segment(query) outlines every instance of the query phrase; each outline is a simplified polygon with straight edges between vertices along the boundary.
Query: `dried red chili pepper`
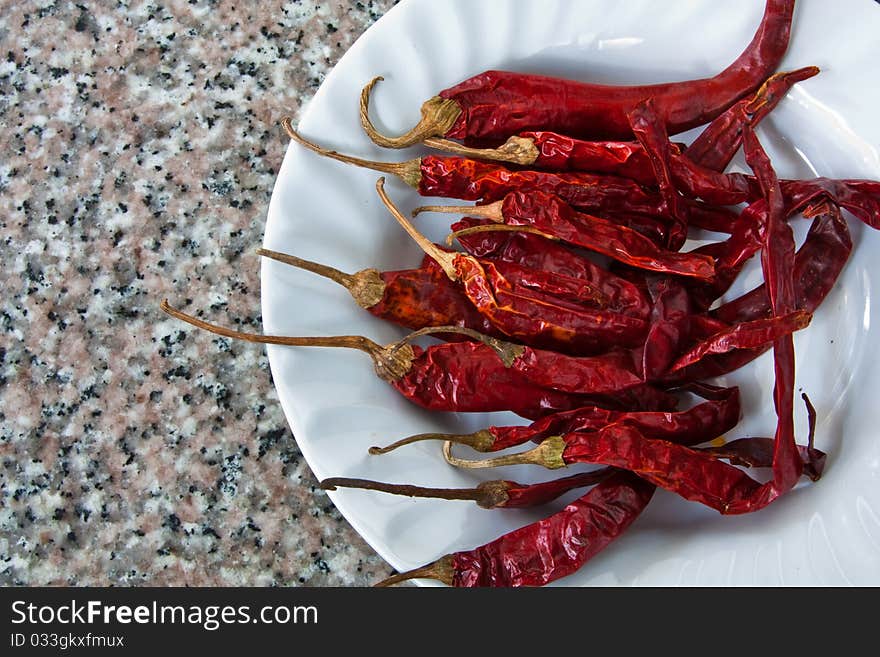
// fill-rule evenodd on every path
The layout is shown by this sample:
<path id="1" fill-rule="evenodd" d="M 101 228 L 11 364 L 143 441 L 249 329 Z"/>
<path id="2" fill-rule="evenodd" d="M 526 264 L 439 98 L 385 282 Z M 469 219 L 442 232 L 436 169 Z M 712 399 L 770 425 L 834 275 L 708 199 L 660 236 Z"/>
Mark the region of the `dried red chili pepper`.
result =
<path id="1" fill-rule="evenodd" d="M 259 248 L 258 254 L 319 275 L 334 281 L 346 288 L 358 304 L 375 316 L 405 327 L 416 330 L 431 326 L 450 325 L 463 326 L 493 337 L 503 336 L 488 320 L 476 310 L 471 302 L 449 279 L 440 267 L 432 260 L 417 269 L 381 272 L 375 269 L 365 269 L 350 275 L 334 268 L 290 255 Z M 459 334 L 449 334 L 448 338 L 452 340 L 463 340 L 468 338 Z"/>
<path id="2" fill-rule="evenodd" d="M 575 357 L 513 344 L 487 337 L 465 328 L 449 326 L 421 330 L 396 343 L 384 347 L 362 336 L 310 337 L 272 336 L 244 333 L 209 323 L 175 309 L 164 300 L 161 307 L 163 311 L 181 320 L 218 335 L 255 343 L 293 346 L 345 348 L 361 350 L 372 358 L 377 375 L 414 403 L 430 410 L 466 412 L 487 412 L 509 410 L 528 419 L 536 419 L 550 413 L 594 404 L 616 408 L 671 410 L 678 404 L 674 396 L 642 383 L 626 353 L 614 353 L 593 357 Z M 418 335 L 456 333 L 466 334 L 479 341 L 438 344 L 425 348 L 409 344 L 409 340 Z"/>
<path id="3" fill-rule="evenodd" d="M 621 177 L 597 175 L 580 172 L 513 171 L 497 164 L 452 157 L 427 156 L 397 163 L 376 162 L 348 156 L 326 149 L 306 140 L 293 130 L 288 119 L 283 119 L 282 124 L 291 139 L 318 154 L 342 162 L 396 176 L 419 191 L 420 195 L 489 202 L 499 200 L 512 191 L 536 191 L 556 194 L 576 208 L 614 217 L 646 235 L 666 239 L 666 230 L 660 218 L 665 210 L 663 199 L 658 195 L 647 191 L 636 182 Z M 688 215 L 701 225 L 732 226 L 738 216 L 731 211 L 690 199 L 684 199 Z"/>
<path id="4" fill-rule="evenodd" d="M 455 142 L 439 139 L 426 139 L 423 144 L 471 159 L 483 159 L 554 171 L 581 171 L 616 175 L 635 180 L 644 185 L 655 185 L 654 169 L 641 144 L 636 142 L 606 141 L 588 141 L 549 131 L 524 131 L 495 149 L 468 148 Z M 796 84 L 820 73 L 817 67 L 807 67 L 793 71 L 776 74 L 767 79 L 753 96 L 739 101 L 711 122 L 688 147 L 672 144 L 673 155 L 685 154 L 690 161 L 712 170 L 724 171 L 741 145 L 743 125 L 748 123 L 755 127 Z"/>
<path id="5" fill-rule="evenodd" d="M 714 77 L 684 82 L 638 86 L 620 86 L 598 85 L 542 76 L 500 71 L 487 71 L 441 92 L 422 106 L 422 118 L 417 126 L 401 137 L 389 138 L 378 133 L 369 121 L 368 108 L 370 91 L 379 78 L 370 82 L 361 93 L 361 123 L 370 138 L 379 145 L 392 148 L 403 148 L 433 137 L 444 137 L 479 146 L 500 141 L 526 130 L 551 130 L 576 137 L 595 139 L 627 139 L 631 134 L 625 114 L 644 98 L 653 98 L 669 132 L 674 134 L 709 122 L 742 97 L 753 92 L 775 71 L 788 47 L 794 0 L 767 0 L 764 16 L 752 41 L 732 64 Z"/>
<path id="6" fill-rule="evenodd" d="M 447 460 L 456 467 L 481 468 L 530 464 L 556 469 L 572 464 L 585 463 L 609 466 L 629 471 L 657 486 L 676 493 L 689 500 L 701 503 L 724 514 L 739 514 L 753 512 L 765 507 L 783 492 L 779 487 L 776 476 L 767 484 L 758 483 L 745 472 L 722 461 L 714 454 L 671 442 L 647 438 L 634 426 L 624 423 L 615 423 L 594 432 L 580 432 L 550 437 L 531 450 L 522 453 L 469 462 L 448 455 Z M 799 450 L 795 444 L 792 457 L 798 462 L 791 470 L 803 471 L 802 453 L 809 458 L 816 456 L 815 451 Z M 775 475 L 777 458 L 770 463 Z M 761 456 L 759 452 L 753 456 L 753 463 Z M 746 452 L 750 445 L 746 443 L 741 446 Z"/>
<path id="7" fill-rule="evenodd" d="M 649 503 L 655 487 L 630 473 L 618 472 L 607 478 L 561 511 L 545 519 L 513 531 L 476 549 L 447 555 L 429 565 L 390 577 L 376 586 L 387 586 L 415 578 L 437 579 L 451 586 L 539 586 L 575 572 L 628 528 Z"/>
<path id="8" fill-rule="evenodd" d="M 464 293 L 479 311 L 501 332 L 528 345 L 557 349 L 567 353 L 584 354 L 601 352 L 618 345 L 631 346 L 641 343 L 649 327 L 644 320 L 596 308 L 589 308 L 565 301 L 548 293 L 553 287 L 566 283 L 549 273 L 519 268 L 517 279 L 509 280 L 492 261 L 478 259 L 463 253 L 442 251 L 418 232 L 394 205 L 383 189 L 384 179 L 380 179 L 376 186 L 380 197 L 391 214 L 424 251 L 435 260 L 451 280 L 459 283 Z M 530 284 L 525 286 L 519 282 L 526 276 Z"/>
<path id="9" fill-rule="evenodd" d="M 410 436 L 383 447 L 370 447 L 369 454 L 384 454 L 403 446 L 428 440 L 436 440 L 465 445 L 483 453 L 503 450 L 529 442 L 540 442 L 551 436 L 583 431 L 598 431 L 610 424 L 621 423 L 636 427 L 647 437 L 675 442 L 689 446 L 715 439 L 734 428 L 739 420 L 741 410 L 739 388 L 720 388 L 704 384 L 694 384 L 683 389 L 708 399 L 687 410 L 675 412 L 619 411 L 593 406 L 548 415 L 525 426 L 493 426 L 466 435 L 427 433 Z"/>
<path id="10" fill-rule="evenodd" d="M 488 219 L 498 225 L 476 227 L 455 235 L 468 235 L 478 232 L 516 230 L 521 227 L 532 229 L 542 236 L 596 252 L 637 268 L 710 280 L 714 275 L 714 263 L 710 257 L 660 249 L 653 242 L 637 232 L 604 219 L 578 212 L 558 196 L 541 192 L 527 193 L 516 191 L 508 194 L 501 200 L 489 205 L 471 206 L 422 206 L 413 213 L 427 212 L 460 213 Z"/>

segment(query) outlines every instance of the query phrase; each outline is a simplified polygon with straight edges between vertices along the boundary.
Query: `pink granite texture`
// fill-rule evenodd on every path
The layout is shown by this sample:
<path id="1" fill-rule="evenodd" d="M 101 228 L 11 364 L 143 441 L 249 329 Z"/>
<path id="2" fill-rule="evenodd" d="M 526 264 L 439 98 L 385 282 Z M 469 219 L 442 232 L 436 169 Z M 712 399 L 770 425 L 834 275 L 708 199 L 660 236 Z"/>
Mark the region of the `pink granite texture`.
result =
<path id="1" fill-rule="evenodd" d="M 247 2 L 187 0 L 113 3 L 25 2 L 1 0 L 0 11 L 0 120 L 4 135 L 0 165 L 3 253 L 0 304 L 0 585 L 282 585 L 355 586 L 371 584 L 391 571 L 339 515 L 308 470 L 277 402 L 264 350 L 233 343 L 225 353 L 212 341 L 159 313 L 162 297 L 192 301 L 242 319 L 250 329 L 259 330 L 259 266 L 253 250 L 261 243 L 270 192 L 288 142 L 277 125 L 281 115 L 297 113 L 356 37 L 395 3 L 391 0 L 352 2 Z"/>

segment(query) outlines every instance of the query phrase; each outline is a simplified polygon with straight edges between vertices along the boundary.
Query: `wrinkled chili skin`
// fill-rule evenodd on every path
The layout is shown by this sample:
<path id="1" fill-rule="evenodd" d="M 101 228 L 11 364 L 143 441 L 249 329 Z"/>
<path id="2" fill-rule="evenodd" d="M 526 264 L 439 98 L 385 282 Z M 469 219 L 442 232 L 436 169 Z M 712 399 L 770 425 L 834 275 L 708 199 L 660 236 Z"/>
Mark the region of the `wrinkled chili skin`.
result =
<path id="1" fill-rule="evenodd" d="M 562 457 L 566 464 L 585 463 L 606 465 L 630 471 L 657 486 L 678 494 L 686 499 L 704 504 L 725 515 L 743 514 L 757 511 L 771 503 L 778 495 L 773 486 L 762 485 L 743 471 L 719 460 L 711 454 L 670 442 L 646 438 L 634 427 L 624 424 L 612 424 L 597 432 L 568 434 L 563 437 L 566 444 Z M 795 455 L 802 469 L 803 465 L 795 449 Z"/>
<path id="2" fill-rule="evenodd" d="M 648 329 L 646 321 L 607 311 L 583 307 L 507 280 L 490 261 L 480 262 L 472 257 L 457 256 L 455 260 L 456 272 L 463 290 L 474 305 L 499 331 L 523 344 L 579 355 L 599 353 L 620 345 L 631 346 L 641 343 Z M 529 272 L 533 279 L 547 278 L 545 289 L 552 284 L 552 276 L 544 276 L 539 272 Z"/>
<path id="3" fill-rule="evenodd" d="M 642 215 L 655 222 L 664 216 L 665 206 L 663 199 L 656 193 L 648 192 L 637 183 L 621 177 L 574 172 L 554 172 L 508 169 L 498 164 L 456 157 L 441 157 L 430 155 L 421 158 L 419 193 L 424 196 L 434 196 L 490 203 L 502 199 L 510 192 L 543 192 L 556 195 L 577 209 L 609 216 L 623 215 L 627 216 Z M 733 226 L 738 215 L 725 208 L 715 207 L 690 199 L 684 199 L 689 217 L 700 226 Z M 653 233 L 665 237 L 666 231 L 654 229 Z M 640 226 L 640 232 L 648 231 L 650 224 Z"/>
<path id="4" fill-rule="evenodd" d="M 504 196 L 501 211 L 505 224 L 513 226 L 530 226 L 569 244 L 597 252 L 634 267 L 655 271 L 706 279 L 714 277 L 714 264 L 711 258 L 698 254 L 682 253 L 660 249 L 650 240 L 636 232 L 607 220 L 578 212 L 558 196 L 542 192 L 527 193 L 516 191 Z"/>
<path id="5" fill-rule="evenodd" d="M 576 474 L 561 478 L 535 484 L 524 485 L 513 482 L 506 482 L 508 486 L 505 492 L 507 498 L 502 507 L 507 508 L 524 508 L 542 505 L 552 501 L 572 490 L 594 485 L 601 482 L 611 474 L 611 469 L 605 468 L 589 472 Z"/>
<path id="6" fill-rule="evenodd" d="M 529 441 L 538 442 L 551 436 L 584 431 L 597 431 L 610 424 L 625 423 L 637 428 L 647 437 L 675 442 L 689 446 L 712 440 L 734 428 L 739 421 L 741 411 L 739 389 L 734 387 L 726 390 L 719 398 L 703 402 L 687 410 L 672 413 L 616 411 L 598 407 L 588 407 L 549 415 L 526 426 L 489 427 L 488 431 L 494 438 L 490 451 L 498 451 L 522 444 Z"/>
<path id="7" fill-rule="evenodd" d="M 573 252 L 562 245 L 537 235 L 522 233 L 487 232 L 463 236 L 458 239 L 467 252 L 475 256 L 494 260 L 503 271 L 503 263 L 521 265 L 533 270 L 550 272 L 591 286 L 590 298 L 601 297 L 606 308 L 634 317 L 647 318 L 650 312 L 650 305 L 642 290 L 625 279 L 615 276 L 586 258 Z M 458 231 L 475 226 L 490 224 L 489 220 L 465 218 L 452 225 L 452 231 Z M 576 298 L 584 298 L 575 282 L 571 289 Z"/>
<path id="8" fill-rule="evenodd" d="M 685 286 L 675 279 L 652 276 L 647 279 L 647 287 L 653 301 L 650 329 L 638 356 L 642 375 L 645 380 L 654 380 L 666 371 L 677 355 L 688 336 L 689 318 L 693 310 L 690 296 Z"/>
<path id="9" fill-rule="evenodd" d="M 374 316 L 414 330 L 435 326 L 463 326 L 493 337 L 504 338 L 504 334 L 497 330 L 473 305 L 470 301 L 433 261 L 418 269 L 383 272 L 380 275 L 386 287 L 379 302 L 367 309 Z M 459 334 L 446 334 L 443 338 L 459 342 L 467 338 Z"/>
<path id="10" fill-rule="evenodd" d="M 721 172 L 729 165 L 742 143 L 742 129 L 745 124 L 757 125 L 797 83 L 814 76 L 820 72 L 814 66 L 778 74 L 768 79 L 752 97 L 740 100 L 706 126 L 693 142 L 685 148 L 673 143 L 671 156 L 685 155 L 688 161 L 708 170 Z M 532 140 L 537 150 L 537 158 L 529 167 L 560 171 L 582 171 L 622 176 L 646 185 L 655 185 L 654 169 L 641 144 L 633 141 L 586 141 L 549 131 L 544 130 L 520 133 L 519 137 Z"/>
<path id="11" fill-rule="evenodd" d="M 796 304 L 798 309 L 813 313 L 830 291 L 850 256 L 853 246 L 848 227 L 838 208 L 827 205 L 821 215 L 816 216 L 804 242 L 795 257 Z M 712 316 L 731 324 L 740 323 L 766 317 L 771 311 L 764 284 L 710 312 Z"/>
<path id="12" fill-rule="evenodd" d="M 774 439 L 753 437 L 738 439 L 720 446 L 716 446 L 700 448 L 701 451 L 714 457 L 728 460 L 731 464 L 749 467 L 772 467 L 774 444 Z M 828 456 L 823 451 L 805 446 L 797 445 L 797 452 L 803 464 L 804 474 L 816 482 L 821 476 Z"/>
<path id="13" fill-rule="evenodd" d="M 414 346 L 415 359 L 406 374 L 392 382 L 393 387 L 415 404 L 431 410 L 458 412 L 488 412 L 508 410 L 528 419 L 537 419 L 549 413 L 592 405 L 658 410 L 673 410 L 678 401 L 674 396 L 641 384 L 637 376 L 625 368 L 626 358 L 622 356 L 586 358 L 575 358 L 552 352 L 524 348 L 523 356 L 517 358 L 511 367 L 506 367 L 494 350 L 483 343 L 459 342 L 434 345 L 425 349 Z M 597 388 L 588 393 L 590 382 Z"/>
<path id="14" fill-rule="evenodd" d="M 648 504 L 655 490 L 653 486 L 629 473 L 621 472 L 612 475 L 574 502 L 547 518 L 513 531 L 476 549 L 452 554 L 453 587 L 489 587 L 540 586 L 575 572 L 628 528 Z"/>
<path id="15" fill-rule="evenodd" d="M 440 92 L 439 97 L 456 101 L 462 112 L 444 136 L 477 145 L 498 141 L 527 130 L 549 130 L 584 139 L 627 139 L 632 135 L 626 114 L 642 100 L 652 97 L 670 135 L 708 123 L 742 97 L 755 91 L 777 68 L 788 47 L 794 0 L 767 0 L 764 16 L 752 41 L 732 64 L 712 78 L 673 83 L 638 86 L 615 86 L 591 84 L 541 76 L 498 71 L 487 71 Z"/>

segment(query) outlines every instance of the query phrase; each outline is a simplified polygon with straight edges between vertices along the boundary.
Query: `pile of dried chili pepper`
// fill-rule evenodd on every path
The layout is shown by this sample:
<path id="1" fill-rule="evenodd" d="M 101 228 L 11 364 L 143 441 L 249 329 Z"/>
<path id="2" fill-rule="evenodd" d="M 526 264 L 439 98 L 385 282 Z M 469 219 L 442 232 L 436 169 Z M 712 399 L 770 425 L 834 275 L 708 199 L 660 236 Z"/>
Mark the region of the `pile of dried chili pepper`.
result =
<path id="1" fill-rule="evenodd" d="M 581 463 L 602 466 L 535 485 L 491 479 L 471 489 L 440 489 L 338 476 L 321 483 L 327 489 L 358 488 L 409 496 L 474 501 L 486 510 L 543 505 L 574 489 L 588 489 L 578 499 L 543 519 L 472 550 L 454 553 L 380 583 L 386 585 L 412 578 L 433 578 L 454 586 L 543 585 L 576 571 L 629 527 L 647 507 L 657 486 L 726 514 L 757 512 L 793 488 L 802 477 L 819 480 L 826 456 L 813 445 L 817 414 L 804 393 L 810 433 L 799 445 L 794 428 L 794 332 L 806 328 L 843 269 L 853 247 L 842 208 L 873 228 L 880 228 L 880 183 L 866 180 L 780 180 L 756 134 L 757 125 L 792 87 L 820 73 L 816 67 L 776 72 L 788 44 L 794 0 L 769 0 L 755 37 L 735 62 L 712 78 L 651 86 L 613 87 L 503 71 L 487 71 L 439 93 L 424 104 L 421 123 L 401 138 L 380 135 L 369 119 L 370 82 L 361 93 L 361 121 L 367 135 L 377 144 L 394 149 L 419 143 L 449 153 L 400 162 L 373 162 L 325 149 L 301 137 L 286 119 L 282 124 L 290 138 L 322 156 L 400 177 L 424 195 L 476 202 L 475 206 L 427 206 L 413 211 L 464 214 L 450 226 L 450 245 L 434 244 L 424 238 L 377 182 L 379 200 L 425 254 L 408 270 L 347 273 L 291 255 L 261 249 L 259 254 L 313 272 L 347 288 L 362 309 L 415 332 L 386 347 L 361 336 L 306 338 L 249 334 L 219 326 L 162 304 L 166 313 L 215 333 L 258 343 L 359 349 L 371 356 L 377 375 L 415 404 L 441 412 L 513 411 L 530 423 L 485 429 L 465 435 L 419 434 L 369 451 L 377 456 L 418 441 L 441 440 L 438 460 L 463 469 L 527 463 L 553 469 Z M 707 380 L 734 371 L 768 351 L 773 352 L 776 425 L 773 435 L 724 441 L 740 420 L 740 390 L 715 386 Z M 723 298 L 747 262 L 759 257 L 764 283 L 737 299 Z M 481 452 L 495 452 L 532 442 L 536 446 L 516 454 L 466 460 L 453 454 L 453 444 Z M 684 248 L 692 230 L 720 232 L 725 238 L 688 250 Z M 800 214 L 813 222 L 804 242 L 797 250 L 789 221 Z M 753 175 L 724 172 L 741 147 Z M 669 136 L 703 125 L 702 133 L 689 145 L 672 142 Z M 763 484 L 749 475 L 748 467 L 770 470 Z M 412 341 L 427 334 L 440 341 L 422 348 Z M 679 408 L 686 394 L 704 398 L 689 408 Z"/>

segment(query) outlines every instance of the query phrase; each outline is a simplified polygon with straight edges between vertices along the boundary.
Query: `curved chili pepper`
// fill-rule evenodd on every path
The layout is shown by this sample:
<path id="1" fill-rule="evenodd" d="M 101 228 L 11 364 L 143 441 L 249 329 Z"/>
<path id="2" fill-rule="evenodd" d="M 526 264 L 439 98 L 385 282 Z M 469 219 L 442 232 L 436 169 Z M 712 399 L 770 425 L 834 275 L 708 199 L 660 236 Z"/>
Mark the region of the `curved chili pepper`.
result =
<path id="1" fill-rule="evenodd" d="M 848 227 L 838 208 L 830 204 L 825 204 L 813 210 L 817 214 L 804 241 L 795 258 L 794 275 L 797 308 L 810 313 L 814 312 L 830 291 L 847 261 L 853 247 Z M 721 306 L 710 312 L 714 317 L 731 324 L 760 319 L 770 314 L 770 304 L 763 284 L 748 293 Z"/>
<path id="2" fill-rule="evenodd" d="M 765 81 L 752 98 L 746 98 L 739 101 L 710 123 L 688 147 L 685 151 L 685 156 L 692 162 L 712 171 L 724 171 L 742 144 L 742 130 L 745 125 L 750 125 L 754 128 L 772 111 L 795 84 L 815 76 L 820 72 L 817 67 L 811 66 L 792 71 L 774 74 Z"/>
<path id="3" fill-rule="evenodd" d="M 457 587 L 496 586 L 540 586 L 576 571 L 630 526 L 648 504 L 655 490 L 654 486 L 629 473 L 618 472 L 598 484 L 583 496 L 550 517 L 513 531 L 478 548 L 447 555 L 427 566 L 393 576 L 376 585 L 387 586 L 415 578 L 432 578 Z"/>
<path id="4" fill-rule="evenodd" d="M 425 211 L 463 213 L 488 219 L 500 225 L 501 232 L 507 227 L 528 227 L 543 236 L 597 252 L 634 267 L 649 270 L 705 279 L 714 277 L 714 263 L 710 257 L 660 249 L 653 242 L 637 232 L 607 220 L 578 212 L 558 196 L 540 192 L 527 193 L 516 191 L 508 194 L 501 200 L 490 205 L 472 206 L 426 206 L 416 209 L 416 213 Z M 487 225 L 471 232 L 500 230 Z"/>
<path id="5" fill-rule="evenodd" d="M 642 383 L 626 353 L 614 353 L 593 357 L 578 357 L 506 343 L 460 327 L 446 326 L 421 330 L 399 342 L 384 347 L 362 336 L 314 337 L 270 336 L 246 333 L 211 324 L 173 308 L 164 300 L 160 309 L 174 317 L 215 334 L 255 343 L 293 346 L 347 348 L 363 351 L 372 358 L 377 375 L 415 404 L 432 410 L 466 412 L 488 412 L 508 410 L 530 419 L 536 419 L 549 413 L 592 405 L 671 411 L 678 404 L 675 397 Z M 408 340 L 418 335 L 456 333 L 462 333 L 480 341 L 436 344 L 426 348 L 410 345 Z"/>
<path id="6" fill-rule="evenodd" d="M 378 134 L 368 118 L 369 93 L 380 77 L 369 83 L 361 93 L 361 123 L 370 138 L 379 145 L 392 148 L 407 147 L 430 137 L 444 137 L 479 146 L 500 141 L 526 130 L 551 130 L 576 137 L 595 139 L 627 139 L 631 134 L 626 115 L 635 105 L 646 98 L 653 98 L 669 132 L 674 134 L 709 122 L 742 97 L 753 92 L 775 71 L 788 47 L 794 0 L 767 0 L 764 16 L 752 41 L 733 63 L 714 77 L 684 82 L 627 87 L 591 84 L 543 76 L 489 70 L 441 92 L 422 106 L 422 119 L 416 127 L 401 137 L 391 138 Z"/>
<path id="7" fill-rule="evenodd" d="M 599 295 L 608 309 L 635 317 L 648 318 L 650 307 L 645 295 L 638 286 L 603 269 L 584 256 L 575 253 L 562 245 L 543 237 L 528 233 L 511 233 L 489 232 L 458 236 L 458 240 L 468 253 L 477 257 L 490 259 L 496 263 L 518 264 L 530 269 L 552 273 L 561 278 L 582 281 Z M 489 221 L 475 218 L 464 218 L 450 227 L 456 234 L 465 229 L 485 224 Z M 577 295 L 575 300 L 583 297 L 573 285 L 571 293 Z M 561 296 L 566 296 L 564 291 L 556 291 Z"/>
<path id="8" fill-rule="evenodd" d="M 672 250 L 678 250 L 686 243 L 689 216 L 685 208 L 685 202 L 675 187 L 671 165 L 671 155 L 672 151 L 665 127 L 657 111 L 655 103 L 652 97 L 640 102 L 626 114 L 633 132 L 644 149 L 650 161 L 665 208 L 665 213 L 672 221 L 666 246 Z"/>
<path id="9" fill-rule="evenodd" d="M 526 344 L 580 354 L 602 352 L 616 345 L 634 346 L 641 343 L 648 328 L 644 320 L 595 308 L 589 308 L 560 300 L 547 293 L 556 284 L 562 285 L 566 281 L 555 281 L 554 275 L 536 271 L 526 272 L 521 269 L 517 274 L 529 276 L 533 283 L 532 287 L 506 279 L 493 262 L 478 259 L 463 253 L 442 251 L 419 233 L 394 205 L 384 190 L 384 177 L 377 184 L 377 192 L 390 213 L 421 248 L 437 262 L 450 279 L 460 284 L 461 288 L 477 309 L 501 332 Z M 544 290 L 537 293 L 534 288 L 539 286 Z"/>
<path id="10" fill-rule="evenodd" d="M 371 447 L 369 451 L 372 455 L 385 454 L 403 446 L 428 440 L 437 440 L 466 445 L 479 452 L 495 452 L 523 444 L 530 441 L 538 443 L 551 436 L 584 431 L 598 431 L 610 424 L 623 423 L 636 427 L 647 437 L 675 442 L 689 446 L 715 439 L 734 428 L 738 422 L 741 412 L 739 388 L 720 388 L 703 384 L 694 384 L 686 389 L 708 399 L 687 410 L 675 412 L 619 411 L 593 406 L 548 415 L 525 426 L 494 426 L 464 435 L 429 433 L 412 435 L 384 447 Z"/>

